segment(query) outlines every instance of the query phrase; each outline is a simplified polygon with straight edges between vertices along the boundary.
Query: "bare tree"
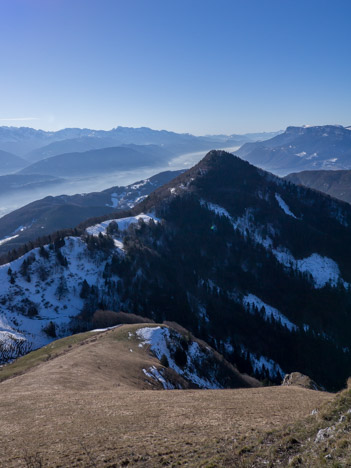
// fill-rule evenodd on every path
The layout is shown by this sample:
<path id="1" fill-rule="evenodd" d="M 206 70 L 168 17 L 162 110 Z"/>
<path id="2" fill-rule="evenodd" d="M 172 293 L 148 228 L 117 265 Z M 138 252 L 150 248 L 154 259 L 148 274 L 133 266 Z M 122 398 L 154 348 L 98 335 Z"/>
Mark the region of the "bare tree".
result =
<path id="1" fill-rule="evenodd" d="M 24 339 L 17 338 L 9 333 L 6 340 L 7 341 L 0 342 L 0 363 L 5 363 L 18 358 L 28 353 L 32 350 L 32 344 Z"/>

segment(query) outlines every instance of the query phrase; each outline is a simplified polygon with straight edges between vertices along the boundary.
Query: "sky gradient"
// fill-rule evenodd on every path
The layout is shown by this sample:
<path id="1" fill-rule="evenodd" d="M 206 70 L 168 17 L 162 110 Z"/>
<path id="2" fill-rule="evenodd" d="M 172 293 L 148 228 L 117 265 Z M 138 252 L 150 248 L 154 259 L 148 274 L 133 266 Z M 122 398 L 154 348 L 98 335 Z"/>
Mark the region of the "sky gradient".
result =
<path id="1" fill-rule="evenodd" d="M 345 0 L 171 0 L 1 0 L 0 5 L 0 97 L 0 125 L 27 126 L 49 130 L 71 127 L 110 129 L 117 126 L 148 127 L 196 134 L 237 133 L 280 130 L 289 125 L 351 124 L 351 1 Z"/>

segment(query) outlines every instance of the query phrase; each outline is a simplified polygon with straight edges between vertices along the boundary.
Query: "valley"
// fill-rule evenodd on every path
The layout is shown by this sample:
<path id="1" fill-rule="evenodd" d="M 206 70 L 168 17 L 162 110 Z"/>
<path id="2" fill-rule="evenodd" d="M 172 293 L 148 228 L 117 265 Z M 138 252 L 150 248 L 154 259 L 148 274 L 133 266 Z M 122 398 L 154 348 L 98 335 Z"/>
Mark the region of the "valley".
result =
<path id="1" fill-rule="evenodd" d="M 122 186 L 131 184 L 137 180 L 149 178 L 160 172 L 171 171 L 185 170 L 197 163 L 204 157 L 207 151 L 199 151 L 195 152 L 186 152 L 160 164 L 155 164 L 149 168 L 142 166 L 132 169 L 115 170 L 111 169 L 93 174 L 86 174 L 74 175 L 67 170 L 64 173 L 64 177 L 56 177 L 47 175 L 29 174 L 16 174 L 0 176 L 0 216 L 2 217 L 11 212 L 40 199 L 49 196 L 73 195 L 106 190 L 117 185 Z M 238 147 L 231 147 L 227 149 L 234 151 Z"/>

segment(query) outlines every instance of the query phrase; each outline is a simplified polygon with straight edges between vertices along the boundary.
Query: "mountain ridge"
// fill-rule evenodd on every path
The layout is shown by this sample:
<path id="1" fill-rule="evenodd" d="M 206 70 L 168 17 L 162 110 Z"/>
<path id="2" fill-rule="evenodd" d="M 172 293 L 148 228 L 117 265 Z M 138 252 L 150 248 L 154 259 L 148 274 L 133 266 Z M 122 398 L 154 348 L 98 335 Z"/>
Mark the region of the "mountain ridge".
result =
<path id="1" fill-rule="evenodd" d="M 351 170 L 319 170 L 317 171 L 305 171 L 289 174 L 284 178 L 287 180 L 298 185 L 302 185 L 322 192 L 340 200 L 351 203 Z"/>
<path id="2" fill-rule="evenodd" d="M 182 171 L 166 171 L 140 181 L 135 182 L 126 186 L 115 186 L 100 192 L 94 192 L 69 196 L 63 195 L 54 197 L 49 196 L 26 205 L 0 218 L 0 254 L 4 254 L 30 241 L 34 241 L 39 237 L 46 236 L 56 231 L 75 227 L 87 219 L 118 211 L 129 209 L 159 186 L 173 178 Z M 23 178 L 31 176 L 22 176 Z"/>
<path id="3" fill-rule="evenodd" d="M 73 128 L 68 128 L 57 131 L 49 131 L 37 130 L 27 127 L 0 127 L 0 148 L 23 156 L 31 162 L 69 152 L 84 151 L 128 144 L 155 144 L 163 147 L 167 146 L 170 151 L 178 155 L 184 153 L 196 151 L 208 150 L 212 147 L 231 146 L 238 146 L 246 141 L 266 139 L 280 132 L 246 134 L 242 135 L 215 135 L 195 136 L 188 133 L 180 133 L 164 130 L 154 130 L 147 127 L 136 128 L 119 126 L 109 130 L 100 130 Z"/>
<path id="4" fill-rule="evenodd" d="M 120 310 L 146 316 L 158 322 L 169 320 L 178 322 L 206 341 L 246 373 L 279 382 L 284 374 L 298 370 L 328 389 L 340 388 L 350 372 L 351 354 L 348 346 L 351 329 L 349 313 L 351 272 L 349 239 L 351 222 L 351 206 L 306 188 L 299 187 L 259 169 L 226 152 L 216 151 L 210 153 L 197 165 L 154 193 L 130 211 L 116 216 L 109 215 L 83 223 L 73 237 L 57 237 L 54 243 L 31 252 L 0 269 L 1 278 L 7 289 L 0 299 L 0 309 L 3 315 L 7 309 L 8 333 L 16 329 L 13 319 L 36 327 L 35 334 L 42 336 L 41 328 L 49 321 L 57 322 L 57 333 L 91 326 L 91 317 L 97 308 Z M 34 306 L 37 312 L 35 321 L 24 317 Z M 40 290 L 39 277 L 42 273 L 45 277 Z M 319 357 L 321 353 L 328 357 L 322 363 Z"/>
<path id="5" fill-rule="evenodd" d="M 351 133 L 349 129 L 345 127 L 337 125 L 326 125 L 324 126 L 287 127 L 286 131 L 283 133 L 263 142 L 251 143 L 244 144 L 237 152 L 240 157 L 267 170 L 269 170 L 279 175 L 285 175 L 291 172 L 295 172 L 305 170 L 328 169 L 347 169 L 351 168 Z"/>

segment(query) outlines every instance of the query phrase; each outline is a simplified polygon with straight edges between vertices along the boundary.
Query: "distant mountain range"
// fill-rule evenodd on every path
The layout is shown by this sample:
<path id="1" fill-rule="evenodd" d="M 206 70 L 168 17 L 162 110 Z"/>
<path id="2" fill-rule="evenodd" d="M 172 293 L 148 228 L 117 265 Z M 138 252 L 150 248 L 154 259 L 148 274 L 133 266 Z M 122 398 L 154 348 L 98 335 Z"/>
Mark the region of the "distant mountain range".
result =
<path id="1" fill-rule="evenodd" d="M 142 200 L 154 190 L 177 176 L 184 171 L 168 171 L 156 175 L 144 180 L 136 182 L 127 186 L 116 186 L 100 192 L 94 192 L 69 196 L 65 195 L 53 197 L 49 196 L 31 203 L 0 218 L 0 255 L 42 236 L 47 235 L 55 231 L 74 227 L 89 218 L 129 209 Z M 2 176 L 7 179 L 13 176 Z M 24 176 L 18 176 L 23 178 L 30 177 Z M 49 182 L 45 178 L 45 183 Z"/>
<path id="2" fill-rule="evenodd" d="M 143 127 L 139 128 L 118 127 L 109 131 L 84 129 L 64 129 L 57 132 L 45 132 L 28 128 L 0 127 L 0 149 L 4 152 L 2 174 L 19 170 L 25 174 L 59 175 L 68 177 L 80 172 L 87 173 L 96 171 L 117 170 L 135 167 L 141 164 L 152 166 L 152 162 L 167 161 L 181 154 L 218 149 L 240 147 L 235 153 L 240 157 L 266 170 L 282 175 L 297 171 L 327 169 L 351 169 L 351 127 L 344 127 L 336 125 L 327 125 L 311 127 L 288 127 L 285 132 L 262 133 L 196 136 L 188 134 L 179 134 L 163 130 L 158 131 Z M 123 156 L 122 151 L 129 156 Z"/>
<path id="3" fill-rule="evenodd" d="M 235 153 L 240 157 L 262 168 L 273 172 L 279 175 L 285 175 L 291 172 L 307 170 L 332 169 L 351 169 L 351 127 L 345 127 L 334 125 L 324 125 L 326 126 L 304 127 L 288 127 L 285 132 L 263 142 L 246 143 Z"/>
<path id="4" fill-rule="evenodd" d="M 0 268 L 1 293 L 0 300 L 1 334 L 21 334 L 38 346 L 47 340 L 47 330 L 53 328 L 58 335 L 92 328 L 92 318 L 97 309 L 121 310 L 148 317 L 159 323 L 168 320 L 180 323 L 220 352 L 241 371 L 280 383 L 283 374 L 298 370 L 329 390 L 341 389 L 351 372 L 351 320 L 349 309 L 351 298 L 351 207 L 347 204 L 305 187 L 298 187 L 223 151 L 211 151 L 200 163 L 154 191 L 133 208 L 117 215 L 107 214 L 100 218 L 86 221 L 75 231 L 53 235 L 46 245 L 33 249 L 28 245 L 21 251 L 25 254 Z"/>
<path id="5" fill-rule="evenodd" d="M 351 203 L 351 170 L 319 170 L 317 171 L 303 171 L 301 172 L 288 174 L 285 179 L 298 185 L 301 185 L 318 190 L 338 199 Z"/>
<path id="6" fill-rule="evenodd" d="M 220 135 L 194 136 L 190 134 L 180 134 L 164 130 L 159 131 L 144 127 L 138 128 L 118 127 L 108 131 L 73 128 L 69 128 L 54 132 L 47 132 L 24 127 L 19 128 L 13 127 L 0 127 L 0 149 L 23 157 L 30 162 L 34 162 L 64 153 L 82 152 L 104 148 L 121 146 L 133 144 L 138 145 L 158 145 L 177 155 L 189 152 L 208 150 L 212 148 L 241 146 L 244 142 L 269 138 L 279 133 L 260 133 L 241 135 Z"/>

